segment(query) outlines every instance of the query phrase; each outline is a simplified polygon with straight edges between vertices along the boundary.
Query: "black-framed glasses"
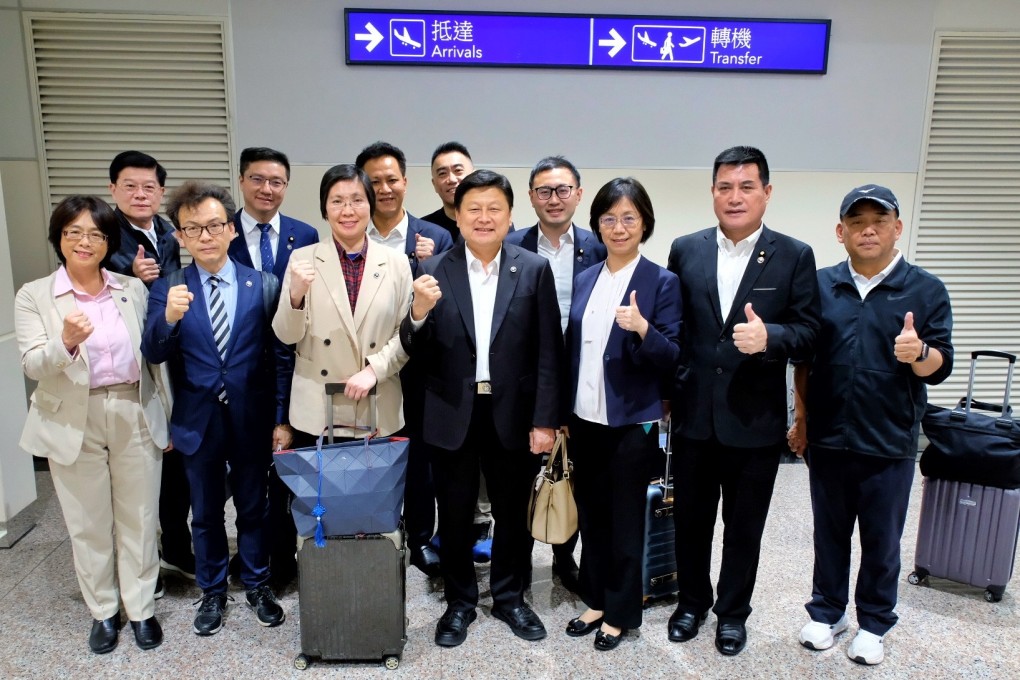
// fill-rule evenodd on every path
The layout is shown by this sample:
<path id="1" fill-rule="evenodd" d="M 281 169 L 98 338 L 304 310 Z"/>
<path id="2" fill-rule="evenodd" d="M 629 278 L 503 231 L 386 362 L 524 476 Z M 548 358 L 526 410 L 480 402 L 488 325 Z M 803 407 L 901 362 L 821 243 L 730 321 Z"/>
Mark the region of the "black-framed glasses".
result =
<path id="1" fill-rule="evenodd" d="M 571 185 L 562 184 L 555 187 L 545 186 L 535 187 L 533 190 L 538 199 L 543 200 L 549 200 L 552 196 L 554 192 L 558 198 L 565 200 L 571 196 L 575 187 Z"/>
<path id="2" fill-rule="evenodd" d="M 630 213 L 619 218 L 613 215 L 604 215 L 600 217 L 598 222 L 601 228 L 613 229 L 618 223 L 628 229 L 635 227 L 641 219 L 637 216 Z"/>
<path id="3" fill-rule="evenodd" d="M 287 182 L 278 178 L 268 178 L 257 175 L 248 175 L 247 180 L 257 186 L 261 187 L 264 183 L 268 183 L 271 189 L 275 190 L 279 190 L 283 188 L 287 185 Z"/>
<path id="4" fill-rule="evenodd" d="M 63 236 L 69 241 L 76 242 L 83 240 L 93 244 L 102 244 L 108 240 L 108 236 L 100 231 L 84 231 L 77 229 L 67 229 L 62 231 Z"/>
<path id="5" fill-rule="evenodd" d="M 216 222 L 207 225 L 199 226 L 192 226 L 182 227 L 181 230 L 188 238 L 200 238 L 203 231 L 207 231 L 212 236 L 222 234 L 228 222 Z"/>

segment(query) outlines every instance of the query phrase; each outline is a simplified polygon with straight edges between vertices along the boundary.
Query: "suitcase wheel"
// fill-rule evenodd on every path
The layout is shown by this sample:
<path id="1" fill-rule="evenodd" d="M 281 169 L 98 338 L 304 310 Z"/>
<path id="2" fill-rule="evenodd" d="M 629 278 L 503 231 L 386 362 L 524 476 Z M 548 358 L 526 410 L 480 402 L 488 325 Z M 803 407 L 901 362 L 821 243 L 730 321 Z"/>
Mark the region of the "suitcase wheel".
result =
<path id="1" fill-rule="evenodd" d="M 304 654 L 300 654 L 295 657 L 293 664 L 296 670 L 303 670 L 307 669 L 310 663 L 310 659 Z"/>
<path id="2" fill-rule="evenodd" d="M 907 580 L 910 585 L 921 585 L 927 578 L 929 574 L 927 571 L 918 567 L 908 575 Z"/>
<path id="3" fill-rule="evenodd" d="M 1002 598 L 1002 592 L 997 592 L 990 589 L 986 589 L 984 593 L 984 597 L 987 602 L 994 603 L 1000 602 Z"/>
<path id="4" fill-rule="evenodd" d="M 391 670 L 396 670 L 399 665 L 399 661 L 398 657 L 394 656 L 390 656 L 385 658 L 384 663 L 386 669 Z"/>

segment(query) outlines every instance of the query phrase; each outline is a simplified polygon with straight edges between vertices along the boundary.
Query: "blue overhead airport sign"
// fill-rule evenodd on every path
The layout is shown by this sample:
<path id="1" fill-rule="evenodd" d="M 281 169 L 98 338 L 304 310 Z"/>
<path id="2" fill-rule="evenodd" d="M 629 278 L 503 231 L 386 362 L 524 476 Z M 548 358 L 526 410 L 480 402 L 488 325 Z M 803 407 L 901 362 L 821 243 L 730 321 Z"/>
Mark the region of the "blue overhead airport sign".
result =
<path id="1" fill-rule="evenodd" d="M 517 13 L 344 9 L 346 64 L 455 66 L 526 67 L 812 73 L 826 73 L 831 20 L 709 18 L 693 17 L 588 16 L 568 14 L 523 14 Z"/>

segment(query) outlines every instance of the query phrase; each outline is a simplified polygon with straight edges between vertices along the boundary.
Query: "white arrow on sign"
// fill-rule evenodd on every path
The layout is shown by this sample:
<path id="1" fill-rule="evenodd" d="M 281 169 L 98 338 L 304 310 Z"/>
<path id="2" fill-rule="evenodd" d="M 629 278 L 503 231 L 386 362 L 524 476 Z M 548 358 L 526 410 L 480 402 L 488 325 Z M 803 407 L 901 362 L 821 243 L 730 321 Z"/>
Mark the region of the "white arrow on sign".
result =
<path id="1" fill-rule="evenodd" d="M 366 50 L 370 52 L 382 41 L 383 35 L 370 23 L 366 23 L 365 29 L 369 32 L 355 34 L 355 41 L 367 41 Z"/>
<path id="2" fill-rule="evenodd" d="M 614 28 L 609 31 L 611 38 L 601 39 L 599 41 L 599 46 L 606 47 L 612 47 L 607 54 L 611 57 L 615 57 L 618 52 L 628 43 L 626 41 Z"/>

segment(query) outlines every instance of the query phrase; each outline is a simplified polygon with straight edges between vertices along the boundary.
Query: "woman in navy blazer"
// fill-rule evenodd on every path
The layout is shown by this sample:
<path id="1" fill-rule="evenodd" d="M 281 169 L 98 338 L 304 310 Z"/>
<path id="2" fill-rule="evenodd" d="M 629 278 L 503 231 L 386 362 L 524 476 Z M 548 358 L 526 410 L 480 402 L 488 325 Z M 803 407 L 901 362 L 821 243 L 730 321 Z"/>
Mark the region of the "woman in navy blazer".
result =
<path id="1" fill-rule="evenodd" d="M 568 623 L 566 633 L 577 638 L 597 630 L 594 649 L 606 651 L 616 647 L 626 630 L 640 626 L 642 617 L 642 563 L 644 515 L 649 463 L 658 446 L 658 421 L 664 417 L 663 401 L 678 362 L 681 309 L 679 282 L 675 275 L 639 255 L 639 246 L 653 234 L 654 215 L 649 197 L 640 183 L 632 178 L 617 178 L 604 185 L 594 198 L 589 225 L 609 251 L 605 264 L 587 269 L 575 277 L 567 335 L 570 371 L 569 427 L 582 545 L 580 572 L 581 593 L 588 610 Z"/>

